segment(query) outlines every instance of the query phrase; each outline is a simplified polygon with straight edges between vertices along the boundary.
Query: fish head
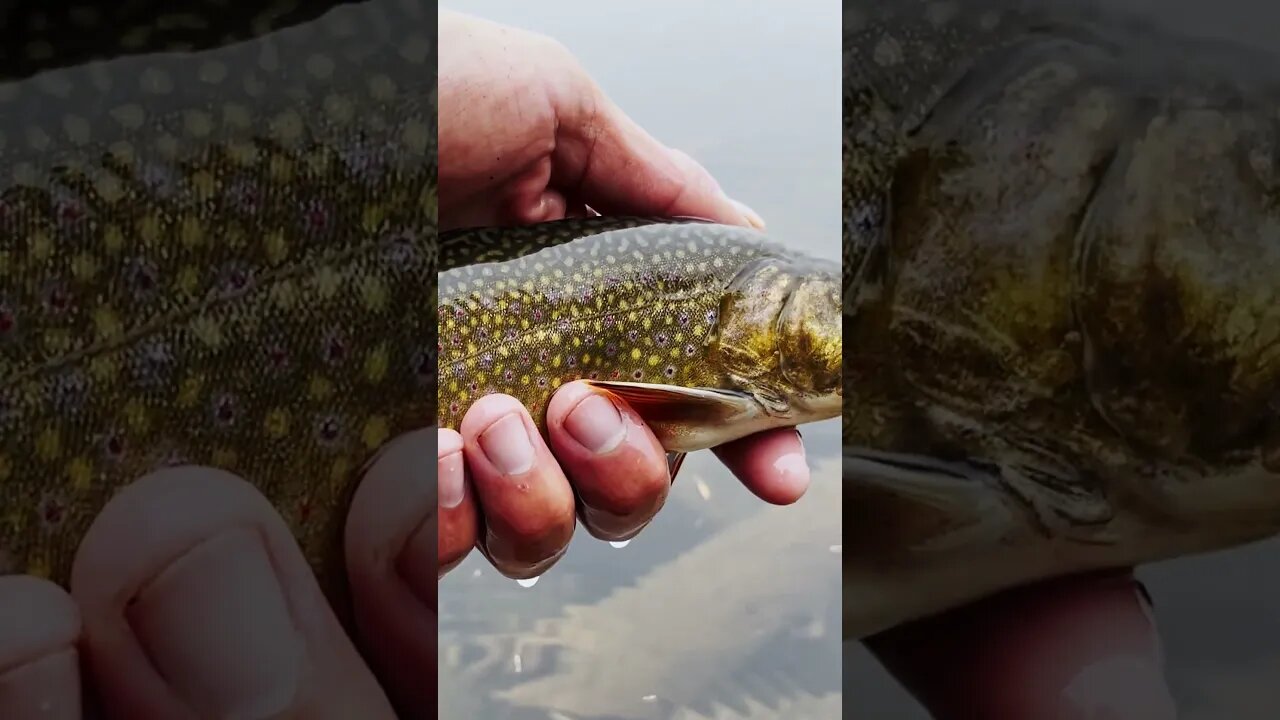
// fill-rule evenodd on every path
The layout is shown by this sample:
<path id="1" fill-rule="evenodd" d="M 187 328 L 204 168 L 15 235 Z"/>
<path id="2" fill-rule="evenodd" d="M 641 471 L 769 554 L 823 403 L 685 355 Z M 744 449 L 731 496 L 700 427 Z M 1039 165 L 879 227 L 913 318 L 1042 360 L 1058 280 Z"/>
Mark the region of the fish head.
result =
<path id="1" fill-rule="evenodd" d="M 721 364 L 740 390 L 752 396 L 776 413 L 792 415 L 795 422 L 810 422 L 837 416 L 841 405 L 842 332 L 840 270 L 837 263 L 796 256 L 766 256 L 747 263 L 729 282 L 721 298 L 716 332 L 711 347 L 711 361 Z"/>

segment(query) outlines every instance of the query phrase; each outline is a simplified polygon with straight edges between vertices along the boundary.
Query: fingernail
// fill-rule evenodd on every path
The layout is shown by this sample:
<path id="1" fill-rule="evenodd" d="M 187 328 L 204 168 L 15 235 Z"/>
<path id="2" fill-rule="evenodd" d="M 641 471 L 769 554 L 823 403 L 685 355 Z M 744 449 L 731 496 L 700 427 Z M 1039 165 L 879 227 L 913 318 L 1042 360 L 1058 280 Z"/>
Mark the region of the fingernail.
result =
<path id="1" fill-rule="evenodd" d="M 424 522 L 412 534 L 401 551 L 396 566 L 397 571 L 414 596 L 427 607 L 433 608 L 437 607 L 438 559 L 437 551 L 438 523 Z"/>
<path id="2" fill-rule="evenodd" d="M 761 216 L 748 206 L 740 201 L 732 200 L 732 201 L 742 214 L 746 222 L 753 227 L 759 230 L 765 230 L 765 223 Z"/>
<path id="3" fill-rule="evenodd" d="M 479 436 L 478 442 L 482 451 L 491 464 L 505 475 L 518 475 L 527 472 L 533 465 L 535 452 L 522 419 L 518 413 L 512 413 L 494 423 Z"/>
<path id="4" fill-rule="evenodd" d="M 454 508 L 462 502 L 465 490 L 464 467 L 463 454 L 459 451 L 450 454 L 443 458 L 438 459 L 438 501 L 441 507 L 448 508 Z"/>
<path id="5" fill-rule="evenodd" d="M 49 654 L 7 671 L 0 675 L 0 718 L 30 718 L 79 720 L 82 716 L 78 654 L 72 647 L 62 651 Z"/>
<path id="6" fill-rule="evenodd" d="M 281 713 L 291 705 L 298 688 L 302 644 L 294 628 L 285 597 L 258 532 L 241 527 L 219 535 L 183 555 L 147 585 L 127 610 L 128 620 L 161 676 L 202 716 L 226 718 L 267 718 Z"/>
<path id="7" fill-rule="evenodd" d="M 564 425 L 570 436 L 581 445 L 597 454 L 607 453 L 620 445 L 626 436 L 626 429 L 618 409 L 610 399 L 602 395 L 593 393 L 580 402 L 566 417 Z"/>

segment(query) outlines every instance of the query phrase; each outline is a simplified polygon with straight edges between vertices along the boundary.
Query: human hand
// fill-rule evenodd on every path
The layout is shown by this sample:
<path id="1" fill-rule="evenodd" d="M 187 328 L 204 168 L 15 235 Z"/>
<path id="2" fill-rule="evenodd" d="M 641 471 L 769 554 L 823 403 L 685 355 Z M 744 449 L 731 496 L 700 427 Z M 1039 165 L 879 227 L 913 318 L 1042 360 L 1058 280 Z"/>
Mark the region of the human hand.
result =
<path id="1" fill-rule="evenodd" d="M 1130 572 L 1067 577 L 1009 591 L 938 616 L 895 628 L 867 640 L 868 648 L 938 720 L 981 718 L 988 720 L 1173 720 L 1177 713 L 1163 674 L 1162 649 L 1146 593 Z"/>
<path id="2" fill-rule="evenodd" d="M 727 223 L 764 227 L 757 214 L 727 197 L 709 173 L 688 156 L 659 144 L 613 104 L 566 49 L 544 36 L 445 11 L 440 12 L 440 221 L 443 228 L 542 222 L 585 213 L 694 216 Z M 623 400 L 596 395 L 581 383 L 561 387 L 550 404 L 545 441 L 524 407 L 505 394 L 482 398 L 469 409 L 459 429 L 438 431 L 440 576 L 459 563 L 477 545 L 505 575 L 522 578 L 540 575 L 560 558 L 575 528 L 575 494 L 581 501 L 582 522 L 597 539 L 620 540 L 636 535 L 663 505 L 671 482 L 664 453 L 653 434 Z M 754 493 L 771 502 L 791 503 L 801 496 L 810 478 L 797 432 L 785 428 L 718 447 L 717 454 Z"/>
<path id="3" fill-rule="evenodd" d="M 436 534 L 432 486 L 421 465 L 433 439 L 425 430 L 395 440 L 372 464 L 354 498 L 346 524 L 345 553 L 358 637 L 347 637 L 284 521 L 255 487 L 219 470 L 190 467 L 163 469 L 128 486 L 102 509 L 77 551 L 68 592 L 52 583 L 22 575 L 0 578 L 0 717 L 81 720 L 92 705 L 104 717 L 143 720 L 220 717 L 395 720 L 392 703 L 407 717 L 433 717 L 436 706 L 436 651 L 435 579 L 430 576 Z"/>
<path id="4" fill-rule="evenodd" d="M 626 540 L 639 533 L 662 507 L 671 483 L 665 453 L 650 429 L 623 399 L 598 393 L 585 383 L 573 382 L 558 389 L 547 409 L 547 440 L 542 437 L 525 407 L 509 395 L 484 396 L 468 409 L 458 430 L 438 430 L 439 523 L 438 566 L 441 577 L 463 560 L 473 547 L 479 547 L 499 571 L 512 578 L 540 576 L 563 555 L 574 530 L 579 509 L 584 527 L 597 539 Z M 793 503 L 806 491 L 810 477 L 799 435 L 793 428 L 763 432 L 713 449 L 718 458 L 758 497 L 775 504 Z"/>
<path id="5" fill-rule="evenodd" d="M 725 223 L 764 227 L 756 213 L 728 198 L 708 172 L 684 153 L 665 147 L 625 115 L 604 93 L 566 49 L 548 37 L 443 10 L 439 15 L 439 217 L 442 228 L 537 223 L 585 213 L 586 206 L 602 214 L 692 216 Z"/>

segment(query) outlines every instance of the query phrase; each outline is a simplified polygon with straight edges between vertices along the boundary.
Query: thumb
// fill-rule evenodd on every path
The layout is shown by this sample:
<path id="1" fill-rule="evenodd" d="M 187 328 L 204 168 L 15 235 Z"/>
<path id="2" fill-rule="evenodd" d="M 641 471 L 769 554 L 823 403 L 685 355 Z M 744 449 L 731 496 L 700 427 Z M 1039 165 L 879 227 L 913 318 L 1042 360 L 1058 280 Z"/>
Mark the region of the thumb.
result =
<path id="1" fill-rule="evenodd" d="M 685 153 L 666 147 L 638 125 L 596 88 L 594 101 L 561 119 L 554 158 L 553 183 L 559 185 L 564 195 L 581 202 L 606 215 L 626 214 L 698 217 L 722 223 L 763 228 L 765 223 L 754 211 L 728 197 L 707 170 Z"/>

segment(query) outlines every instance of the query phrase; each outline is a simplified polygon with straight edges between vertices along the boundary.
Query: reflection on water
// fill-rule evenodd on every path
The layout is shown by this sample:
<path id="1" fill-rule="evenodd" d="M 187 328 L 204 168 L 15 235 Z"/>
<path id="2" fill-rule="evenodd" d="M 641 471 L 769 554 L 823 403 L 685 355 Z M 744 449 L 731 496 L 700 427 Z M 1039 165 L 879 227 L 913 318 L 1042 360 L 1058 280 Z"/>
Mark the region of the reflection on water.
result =
<path id="1" fill-rule="evenodd" d="M 709 452 L 695 453 L 686 460 L 666 506 L 651 526 L 630 543 L 601 543 L 580 530 L 563 560 L 528 588 L 500 576 L 475 553 L 440 583 L 440 716 L 446 719 L 705 720 L 826 719 L 840 716 L 840 486 L 838 468 L 838 420 L 803 429 L 815 486 L 798 504 L 784 509 L 765 505 L 740 486 Z M 708 167 L 727 192 L 757 209 L 778 241 L 833 260 L 840 256 L 840 103 L 839 2 L 814 0 L 758 8 L 730 0 L 694 3 L 675 0 L 603 5 L 585 0 L 531 3 L 512 0 L 450 2 L 449 7 L 549 34 L 567 45 L 616 102 L 662 142 L 686 151 Z"/>

